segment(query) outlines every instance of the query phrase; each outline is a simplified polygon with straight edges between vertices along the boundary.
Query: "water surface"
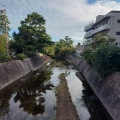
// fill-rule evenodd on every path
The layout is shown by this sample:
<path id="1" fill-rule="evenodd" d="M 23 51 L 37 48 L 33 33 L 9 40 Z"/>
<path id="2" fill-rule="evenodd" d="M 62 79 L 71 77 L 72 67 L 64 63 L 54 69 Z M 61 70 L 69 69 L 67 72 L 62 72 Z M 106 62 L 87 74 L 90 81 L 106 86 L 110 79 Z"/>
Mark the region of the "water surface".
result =
<path id="1" fill-rule="evenodd" d="M 66 78 L 67 80 L 68 86 L 71 96 L 73 103 L 75 104 L 78 115 L 80 118 L 80 120 L 108 120 L 104 117 L 105 119 L 98 117 L 103 115 L 100 113 L 96 113 L 100 115 L 92 115 L 95 113 L 90 112 L 88 104 L 87 105 L 84 99 L 84 95 L 83 92 L 85 89 L 82 84 L 82 83 L 76 76 L 76 70 L 74 70 L 72 66 L 64 65 L 60 62 L 54 62 L 54 61 L 50 63 L 46 65 L 46 67 L 42 70 L 36 73 L 29 79 L 24 81 L 20 84 L 19 85 L 15 84 L 11 85 L 10 89 L 6 88 L 4 91 L 7 91 L 7 93 L 2 93 L 3 91 L 0 91 L 0 120 L 54 120 L 56 115 L 56 94 L 55 96 L 56 90 L 56 86 L 58 86 L 60 82 L 59 77 L 60 73 L 65 73 Z M 93 109 L 95 110 L 95 106 Z"/>

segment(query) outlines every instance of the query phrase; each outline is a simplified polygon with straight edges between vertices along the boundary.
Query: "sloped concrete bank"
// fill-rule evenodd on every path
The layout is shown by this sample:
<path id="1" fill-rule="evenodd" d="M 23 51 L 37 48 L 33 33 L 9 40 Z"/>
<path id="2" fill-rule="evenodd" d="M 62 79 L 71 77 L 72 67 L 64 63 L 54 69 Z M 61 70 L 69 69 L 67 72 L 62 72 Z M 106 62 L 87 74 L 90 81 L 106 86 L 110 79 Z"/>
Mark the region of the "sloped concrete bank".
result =
<path id="1" fill-rule="evenodd" d="M 49 57 L 36 55 L 36 56 L 29 58 L 27 58 L 23 60 L 16 60 L 8 62 L 2 63 L 0 63 L 0 89 L 1 89 L 13 82 L 32 72 L 35 71 L 43 66 L 46 62 L 50 60 L 50 58 Z"/>
<path id="2" fill-rule="evenodd" d="M 66 60 L 75 66 L 77 70 L 81 73 L 81 77 L 82 75 L 86 81 L 90 86 L 95 93 L 98 97 L 101 102 L 104 106 L 108 112 L 114 120 L 120 120 L 120 72 L 116 72 L 108 75 L 107 77 L 100 82 L 99 79 L 100 81 L 100 76 L 91 65 L 88 64 L 85 59 L 81 58 L 79 58 L 68 55 L 68 56 L 65 57 Z"/>

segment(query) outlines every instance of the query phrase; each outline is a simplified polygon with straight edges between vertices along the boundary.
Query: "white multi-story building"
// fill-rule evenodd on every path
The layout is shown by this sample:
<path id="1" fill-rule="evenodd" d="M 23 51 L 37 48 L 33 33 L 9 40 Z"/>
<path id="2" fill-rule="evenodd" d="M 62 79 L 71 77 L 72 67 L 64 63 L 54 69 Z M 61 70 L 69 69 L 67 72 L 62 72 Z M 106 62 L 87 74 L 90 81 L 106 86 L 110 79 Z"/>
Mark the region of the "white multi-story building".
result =
<path id="1" fill-rule="evenodd" d="M 87 43 L 90 43 L 97 34 L 102 32 L 106 32 L 108 36 L 109 36 L 115 39 L 115 43 L 116 45 L 120 45 L 120 11 L 112 11 L 110 12 L 105 15 L 99 15 L 96 17 L 96 21 L 94 22 L 92 22 L 86 26 L 85 27 L 84 31 L 86 32 L 85 37 L 84 35 L 85 43 L 89 44 Z"/>

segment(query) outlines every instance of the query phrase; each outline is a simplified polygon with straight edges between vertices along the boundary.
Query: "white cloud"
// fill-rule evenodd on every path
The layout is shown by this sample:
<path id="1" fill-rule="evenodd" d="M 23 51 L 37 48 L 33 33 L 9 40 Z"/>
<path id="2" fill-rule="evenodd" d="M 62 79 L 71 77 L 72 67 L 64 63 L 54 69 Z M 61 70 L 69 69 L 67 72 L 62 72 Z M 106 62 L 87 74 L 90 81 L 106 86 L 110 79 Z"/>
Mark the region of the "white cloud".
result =
<path id="1" fill-rule="evenodd" d="M 49 34 L 52 36 L 53 40 L 59 40 L 60 38 L 64 38 L 65 35 L 72 37 L 73 40 L 76 41 L 75 43 L 79 42 L 83 40 L 84 32 L 84 26 L 88 23 L 93 20 L 95 20 L 95 17 L 99 14 L 105 14 L 112 10 L 120 10 L 120 2 L 118 2 L 114 0 L 101 0 L 94 2 L 96 3 L 90 4 L 85 0 L 41 0 L 0 0 L 0 4 L 2 5 L 3 4 L 5 5 L 7 10 L 7 14 L 11 24 L 10 25 L 11 28 L 15 30 L 17 29 L 20 24 L 20 21 L 25 19 L 24 18 L 28 15 L 27 14 L 34 12 L 33 11 L 37 12 L 42 15 L 43 15 L 46 20 L 46 26 L 48 34 Z"/>

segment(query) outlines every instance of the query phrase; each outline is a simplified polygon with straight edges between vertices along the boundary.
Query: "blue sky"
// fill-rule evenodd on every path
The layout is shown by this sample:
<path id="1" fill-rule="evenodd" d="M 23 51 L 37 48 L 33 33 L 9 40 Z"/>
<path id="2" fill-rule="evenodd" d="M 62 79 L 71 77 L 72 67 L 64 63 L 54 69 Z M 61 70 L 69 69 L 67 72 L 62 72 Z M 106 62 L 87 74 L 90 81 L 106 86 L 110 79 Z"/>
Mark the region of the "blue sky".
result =
<path id="1" fill-rule="evenodd" d="M 79 42 L 82 42 L 84 37 L 84 26 L 95 19 L 95 17 L 99 14 L 103 15 L 107 13 L 112 10 L 120 10 L 120 0 L 0 0 L 0 9 L 5 9 L 1 6 L 4 5 L 7 11 L 7 15 L 9 19 L 10 22 L 11 34 L 13 31 L 17 31 L 18 26 L 20 26 L 20 21 L 25 19 L 28 13 L 29 14 L 33 12 L 37 12 L 41 15 L 46 19 L 46 28 L 47 32 L 52 38 L 52 40 L 57 41 L 65 36 L 70 36 L 73 40 L 75 45 L 76 44 Z"/>

